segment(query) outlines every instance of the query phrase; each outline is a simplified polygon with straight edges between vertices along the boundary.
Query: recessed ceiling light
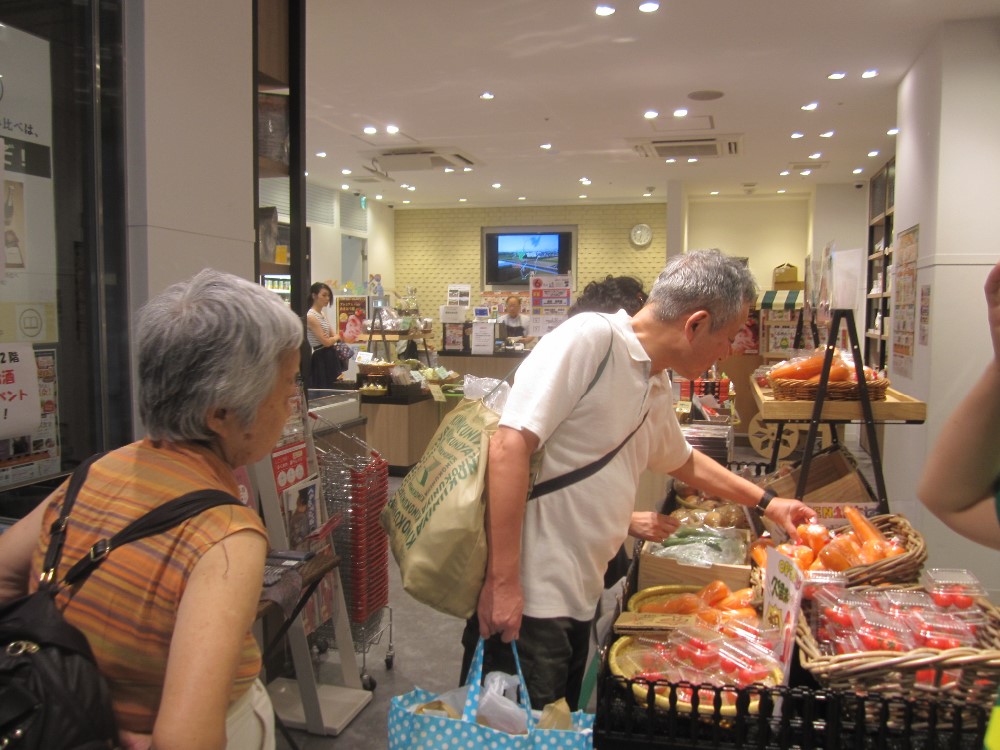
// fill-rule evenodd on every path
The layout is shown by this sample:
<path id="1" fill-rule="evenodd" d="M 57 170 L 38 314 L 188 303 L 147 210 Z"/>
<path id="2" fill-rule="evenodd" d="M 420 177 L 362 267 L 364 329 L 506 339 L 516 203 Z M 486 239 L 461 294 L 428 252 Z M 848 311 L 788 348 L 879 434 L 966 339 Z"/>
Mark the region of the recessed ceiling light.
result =
<path id="1" fill-rule="evenodd" d="M 649 13 L 654 12 L 659 9 L 659 2 L 646 1 L 648 2 L 642 2 L 639 6 L 640 12 Z"/>
<path id="2" fill-rule="evenodd" d="M 376 200 L 381 200 L 383 199 L 383 195 L 381 194 L 376 194 L 375 197 Z"/>
<path id="3" fill-rule="evenodd" d="M 803 176 L 807 176 L 811 174 L 811 170 L 806 169 L 799 172 L 799 174 Z"/>
<path id="4" fill-rule="evenodd" d="M 652 110 L 647 110 L 644 114 L 644 119 L 655 119 L 658 115 L 658 111 Z"/>
<path id="5" fill-rule="evenodd" d="M 820 134 L 820 137 L 825 138 L 829 138 L 833 137 L 835 131 L 831 130 Z"/>
<path id="6" fill-rule="evenodd" d="M 467 199 L 465 198 L 460 198 L 459 197 L 458 202 L 467 202 Z"/>
<path id="7" fill-rule="evenodd" d="M 682 118 L 688 115 L 688 110 L 684 108 L 679 108 L 673 111 L 673 116 L 677 118 Z"/>
<path id="8" fill-rule="evenodd" d="M 401 202 L 404 204 L 409 204 L 412 202 L 408 199 L 406 199 Z"/>
<path id="9" fill-rule="evenodd" d="M 341 185 L 341 189 L 346 191 L 350 189 L 350 185 L 345 183 Z"/>
<path id="10" fill-rule="evenodd" d="M 407 190 L 411 191 L 411 192 L 416 190 L 415 186 L 412 186 L 412 185 L 408 187 Z"/>
<path id="11" fill-rule="evenodd" d="M 585 194 L 580 194 L 578 197 L 581 199 L 586 199 L 588 196 Z"/>
<path id="12" fill-rule="evenodd" d="M 501 188 L 501 183 L 493 183 L 492 186 L 492 188 L 497 189 Z"/>
<path id="13" fill-rule="evenodd" d="M 409 184 L 407 183 L 401 183 L 400 186 L 403 189 L 405 189 L 409 187 Z"/>
<path id="14" fill-rule="evenodd" d="M 494 99 L 494 95 L 490 92 L 486 91 L 481 94 L 479 98 L 483 100 L 490 100 Z"/>
<path id="15" fill-rule="evenodd" d="M 676 162 L 676 159 L 674 158 L 667 158 L 665 161 L 665 163 L 672 164 Z"/>
<path id="16" fill-rule="evenodd" d="M 595 13 L 599 16 L 604 17 L 612 15 L 615 13 L 615 8 L 611 6 L 607 5 L 598 5 L 595 10 Z"/>
<path id="17" fill-rule="evenodd" d="M 877 150 L 871 150 L 873 151 L 869 151 L 867 155 L 870 157 L 875 157 L 879 155 L 879 151 Z"/>
<path id="18" fill-rule="evenodd" d="M 450 167 L 445 167 L 443 171 L 446 173 L 449 173 L 454 172 L 454 168 Z"/>
<path id="19" fill-rule="evenodd" d="M 808 158 L 811 159 L 815 160 L 821 158 L 822 154 L 820 152 L 816 152 L 812 154 L 810 154 Z"/>
<path id="20" fill-rule="evenodd" d="M 588 185 L 592 184 L 590 179 L 586 177 L 581 177 L 583 178 L 580 178 L 579 182 L 584 185 Z"/>
<path id="21" fill-rule="evenodd" d="M 352 174 L 352 170 L 347 168 L 341 169 L 341 173 L 346 176 Z"/>
<path id="22" fill-rule="evenodd" d="M 652 193 L 650 192 L 645 192 L 644 194 L 643 192 L 643 197 L 647 197 L 647 198 L 652 196 Z"/>
<path id="23" fill-rule="evenodd" d="M 540 144 L 540 148 L 544 150 L 549 150 L 553 147 L 551 143 Z"/>
<path id="24" fill-rule="evenodd" d="M 788 170 L 784 170 L 779 173 L 780 176 L 788 176 L 790 173 L 790 171 Z"/>
<path id="25" fill-rule="evenodd" d="M 873 78 L 878 76 L 878 71 L 874 69 L 870 69 L 863 72 L 861 76 L 864 79 L 868 79 Z"/>
<path id="26" fill-rule="evenodd" d="M 852 173 L 857 175 L 863 173 L 863 168 L 856 168 L 852 170 Z"/>
<path id="27" fill-rule="evenodd" d="M 521 201 L 526 200 L 526 197 L 524 196 L 518 196 L 517 200 Z"/>
<path id="28" fill-rule="evenodd" d="M 842 72 L 834 72 L 828 75 L 828 79 L 833 80 L 841 80 L 846 77 L 846 73 Z"/>
<path id="29" fill-rule="evenodd" d="M 319 151 L 321 152 L 316 152 L 316 156 L 320 158 L 325 158 L 328 154 L 324 151 Z"/>
<path id="30" fill-rule="evenodd" d="M 818 102 L 812 102 L 801 106 L 801 109 L 805 111 L 815 111 L 818 107 Z"/>
<path id="31" fill-rule="evenodd" d="M 474 170 L 470 167 L 465 167 L 464 169 L 463 167 L 463 172 L 470 172 Z"/>
<path id="32" fill-rule="evenodd" d="M 784 189 L 781 189 L 777 190 L 778 195 L 779 194 L 783 194 L 786 193 L 786 190 Z"/>
<path id="33" fill-rule="evenodd" d="M 377 133 L 377 128 L 374 127 L 369 125 L 364 127 L 363 131 L 365 134 L 372 135 Z"/>
<path id="34" fill-rule="evenodd" d="M 714 196 L 719 195 L 719 191 L 711 191 L 710 194 Z"/>
<path id="35" fill-rule="evenodd" d="M 790 137 L 793 139 L 798 139 L 804 137 L 804 134 L 800 132 L 793 132 Z"/>
<path id="36" fill-rule="evenodd" d="M 886 134 L 890 136 L 894 136 L 898 134 L 899 130 L 897 127 L 893 127 L 886 131 Z"/>
<path id="37" fill-rule="evenodd" d="M 697 163 L 698 161 L 698 159 L 694 157 L 691 157 L 687 159 L 688 164 L 689 163 Z"/>
<path id="38" fill-rule="evenodd" d="M 309 174 L 308 171 L 304 171 L 304 176 L 308 177 Z"/>
<path id="39" fill-rule="evenodd" d="M 389 134 L 396 134 L 399 132 L 399 128 L 397 126 L 393 125 L 388 125 L 386 128 L 386 132 Z"/>

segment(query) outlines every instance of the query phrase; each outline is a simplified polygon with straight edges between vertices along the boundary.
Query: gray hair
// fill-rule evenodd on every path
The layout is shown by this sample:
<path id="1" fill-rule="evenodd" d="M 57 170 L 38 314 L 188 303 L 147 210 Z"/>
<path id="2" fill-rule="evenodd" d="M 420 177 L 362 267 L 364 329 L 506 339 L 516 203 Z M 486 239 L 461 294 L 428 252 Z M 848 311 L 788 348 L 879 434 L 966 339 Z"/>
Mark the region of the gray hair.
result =
<path id="1" fill-rule="evenodd" d="M 757 295 L 757 284 L 744 260 L 728 257 L 716 249 L 691 251 L 671 258 L 653 285 L 647 304 L 652 306 L 656 317 L 662 321 L 672 321 L 699 310 L 707 310 L 711 315 L 711 330 L 715 330 L 728 324 L 741 315 L 743 306 L 754 303 Z"/>
<path id="2" fill-rule="evenodd" d="M 240 425 L 251 425 L 263 400 L 275 386 L 279 373 L 279 357 L 286 352 L 299 350 L 303 334 L 303 322 L 275 293 L 247 280 L 207 268 L 188 280 L 171 286 L 144 306 L 138 316 L 139 366 L 139 412 L 150 438 L 177 441 L 208 441 L 216 437 L 205 422 L 209 410 L 217 407 L 232 410 Z"/>

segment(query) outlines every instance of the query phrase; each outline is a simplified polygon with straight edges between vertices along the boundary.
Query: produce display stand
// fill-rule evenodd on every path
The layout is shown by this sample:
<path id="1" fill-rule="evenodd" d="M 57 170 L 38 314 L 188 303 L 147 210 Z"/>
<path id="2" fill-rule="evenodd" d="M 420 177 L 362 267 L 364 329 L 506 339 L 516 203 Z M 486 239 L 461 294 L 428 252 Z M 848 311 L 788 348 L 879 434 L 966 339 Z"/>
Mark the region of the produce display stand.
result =
<path id="1" fill-rule="evenodd" d="M 395 360 L 395 352 L 390 350 L 389 343 L 412 340 L 422 342 L 424 356 L 427 366 L 432 367 L 430 353 L 427 344 L 427 340 L 432 337 L 431 333 L 418 329 L 414 331 L 387 331 L 380 310 L 378 315 L 372 319 L 370 328 L 367 333 L 367 350 L 374 353 L 380 342 L 385 353 L 385 359 L 390 362 Z M 375 340 L 375 346 L 373 349 L 373 340 Z"/>
<path id="2" fill-rule="evenodd" d="M 821 424 L 860 422 L 864 424 L 871 449 L 871 458 L 877 493 L 876 499 L 881 508 L 888 509 L 888 503 L 883 470 L 875 426 L 875 422 L 922 423 L 926 418 L 926 404 L 889 388 L 884 401 L 872 401 L 863 368 L 863 359 L 856 330 L 853 311 L 849 309 L 836 309 L 832 313 L 823 365 L 815 401 L 779 401 L 752 379 L 752 386 L 761 421 L 776 423 L 776 438 L 770 466 L 771 470 L 777 469 L 780 437 L 786 423 L 809 423 L 808 431 L 801 467 L 797 496 L 801 497 L 804 493 L 810 464 Z M 836 340 L 842 324 L 846 324 L 860 393 L 858 401 L 828 400 L 829 380 Z M 838 444 L 837 431 L 831 429 L 833 444 Z"/>

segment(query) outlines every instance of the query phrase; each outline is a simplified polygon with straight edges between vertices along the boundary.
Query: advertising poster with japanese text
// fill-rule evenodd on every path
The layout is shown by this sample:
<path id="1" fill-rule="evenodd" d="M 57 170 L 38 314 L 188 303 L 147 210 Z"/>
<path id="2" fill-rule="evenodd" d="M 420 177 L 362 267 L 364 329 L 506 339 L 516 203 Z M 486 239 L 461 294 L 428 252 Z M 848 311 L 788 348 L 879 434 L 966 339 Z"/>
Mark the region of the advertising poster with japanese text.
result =
<path id="1" fill-rule="evenodd" d="M 780 651 L 776 654 L 782 665 L 784 675 L 783 684 L 787 684 L 803 592 L 804 575 L 792 558 L 779 552 L 773 546 L 766 549 L 766 567 L 762 622 L 763 627 L 778 629 L 780 633 Z"/>
<path id="2" fill-rule="evenodd" d="M 57 473 L 60 468 L 60 450 L 58 426 L 58 398 L 56 372 L 56 354 L 54 350 L 33 350 L 29 344 L 0 344 L 0 487 L 26 482 Z"/>
<path id="3" fill-rule="evenodd" d="M 368 305 L 368 296 L 336 296 L 333 305 L 340 334 L 346 343 L 354 343 L 363 337 L 365 330 L 365 321 L 367 317 Z"/>
<path id="4" fill-rule="evenodd" d="M 52 168 L 52 117 L 49 43 L 39 38 L 6 26 L 0 52 L 0 131 L 4 152 L 4 167 L 1 186 L 4 218 L 3 245 L 0 249 L 0 342 L 55 343 L 58 336 L 56 321 L 56 249 Z"/>
<path id="5" fill-rule="evenodd" d="M 569 275 L 538 275 L 532 274 L 530 278 L 531 302 L 530 330 L 532 336 L 540 336 L 551 331 L 567 318 L 571 301 L 572 283 Z"/>

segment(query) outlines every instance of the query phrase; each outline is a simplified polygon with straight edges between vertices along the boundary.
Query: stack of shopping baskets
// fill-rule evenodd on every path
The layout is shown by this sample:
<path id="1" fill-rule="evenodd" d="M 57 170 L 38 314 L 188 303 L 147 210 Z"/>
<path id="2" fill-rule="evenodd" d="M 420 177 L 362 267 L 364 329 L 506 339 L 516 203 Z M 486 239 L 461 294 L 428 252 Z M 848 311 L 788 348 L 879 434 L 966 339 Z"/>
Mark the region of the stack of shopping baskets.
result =
<path id="1" fill-rule="evenodd" d="M 339 571 L 347 608 L 355 650 L 365 654 L 372 644 L 377 643 L 385 627 L 386 615 L 390 631 L 386 665 L 392 667 L 391 609 L 388 605 L 389 588 L 388 573 L 388 537 L 379 522 L 379 516 L 388 499 L 388 462 L 361 440 L 342 432 L 336 433 L 336 440 L 324 436 L 323 432 L 315 429 L 313 437 L 316 446 L 327 518 L 338 517 L 342 519 L 331 534 L 336 551 L 340 558 Z"/>

